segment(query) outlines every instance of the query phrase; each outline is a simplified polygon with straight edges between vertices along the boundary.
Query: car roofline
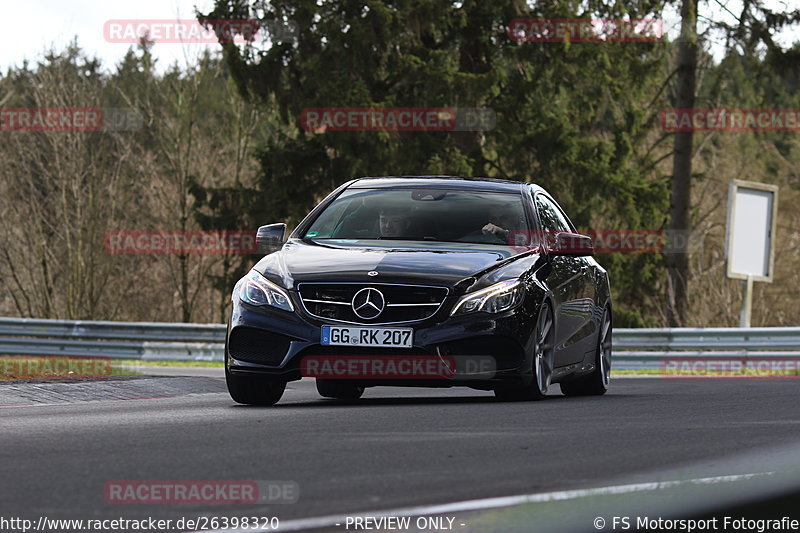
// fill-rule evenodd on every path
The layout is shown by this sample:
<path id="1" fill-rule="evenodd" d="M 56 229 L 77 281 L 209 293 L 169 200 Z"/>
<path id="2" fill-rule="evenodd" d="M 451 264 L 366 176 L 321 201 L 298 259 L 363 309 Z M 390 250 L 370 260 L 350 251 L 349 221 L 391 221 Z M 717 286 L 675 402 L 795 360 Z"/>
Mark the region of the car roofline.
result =
<path id="1" fill-rule="evenodd" d="M 442 175 L 404 175 L 400 176 L 375 176 L 363 177 L 352 180 L 346 188 L 416 188 L 465 189 L 502 192 L 518 192 L 528 188 L 542 189 L 537 185 L 530 183 L 492 178 L 469 177 Z"/>

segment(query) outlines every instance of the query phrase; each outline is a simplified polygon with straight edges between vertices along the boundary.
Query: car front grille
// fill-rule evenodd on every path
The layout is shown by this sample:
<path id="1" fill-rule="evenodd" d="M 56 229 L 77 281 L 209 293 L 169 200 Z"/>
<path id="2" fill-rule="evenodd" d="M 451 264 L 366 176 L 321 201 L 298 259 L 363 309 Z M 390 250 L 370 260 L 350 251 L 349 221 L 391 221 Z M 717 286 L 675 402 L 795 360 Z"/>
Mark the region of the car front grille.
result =
<path id="1" fill-rule="evenodd" d="M 431 317 L 437 312 L 447 297 L 449 289 L 442 287 L 400 284 L 328 283 L 303 283 L 298 286 L 301 299 L 307 313 L 321 320 L 368 324 L 391 324 L 421 321 Z M 360 291 L 367 288 L 377 289 L 383 297 L 385 306 L 381 313 L 371 318 L 364 318 L 356 314 L 352 304 L 354 296 Z"/>

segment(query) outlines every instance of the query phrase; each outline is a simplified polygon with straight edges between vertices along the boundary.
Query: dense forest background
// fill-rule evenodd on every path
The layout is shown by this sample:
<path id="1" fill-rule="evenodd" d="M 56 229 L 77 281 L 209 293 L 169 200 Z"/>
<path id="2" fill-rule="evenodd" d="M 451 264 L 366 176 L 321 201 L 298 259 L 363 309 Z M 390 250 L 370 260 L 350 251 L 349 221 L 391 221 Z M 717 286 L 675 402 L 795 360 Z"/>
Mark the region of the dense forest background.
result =
<path id="1" fill-rule="evenodd" d="M 117 65 L 103 65 L 80 49 L 80 41 L 0 75 L 0 108 L 79 107 L 127 109 L 135 112 L 138 126 L 118 131 L 0 131 L 0 315 L 72 319 L 225 322 L 233 283 L 259 258 L 253 255 L 159 254 L 110 254 L 103 243 L 107 231 L 253 230 L 261 224 L 285 221 L 291 226 L 337 185 L 354 177 L 371 175 L 432 174 L 485 176 L 540 183 L 556 197 L 580 228 L 668 230 L 675 134 L 660 130 L 658 112 L 675 106 L 680 39 L 645 42 L 513 42 L 506 25 L 515 18 L 659 17 L 676 2 L 645 1 L 632 8 L 609 2 L 351 2 L 218 0 L 208 20 L 252 18 L 291 26 L 293 38 L 242 44 L 228 43 L 185 64 L 156 70 L 152 43 L 142 41 Z M 799 325 L 800 314 L 800 135 L 796 132 L 695 133 L 693 140 L 690 209 L 691 235 L 686 326 L 737 326 L 743 283 L 725 278 L 724 234 L 729 180 L 741 178 L 780 186 L 775 282 L 754 284 L 753 326 Z M 708 33 L 697 35 L 695 108 L 800 108 L 800 43 L 781 49 L 770 37 L 798 14 L 772 14 L 757 2 L 746 2 L 737 26 L 707 23 Z M 310 132 L 299 127 L 304 107 L 487 107 L 495 112 L 496 126 L 486 131 L 432 132 Z M 617 327 L 666 326 L 667 269 L 663 253 L 616 253 L 597 256 L 610 271 Z M 716 61 L 709 52 L 713 36 L 723 51 Z"/>

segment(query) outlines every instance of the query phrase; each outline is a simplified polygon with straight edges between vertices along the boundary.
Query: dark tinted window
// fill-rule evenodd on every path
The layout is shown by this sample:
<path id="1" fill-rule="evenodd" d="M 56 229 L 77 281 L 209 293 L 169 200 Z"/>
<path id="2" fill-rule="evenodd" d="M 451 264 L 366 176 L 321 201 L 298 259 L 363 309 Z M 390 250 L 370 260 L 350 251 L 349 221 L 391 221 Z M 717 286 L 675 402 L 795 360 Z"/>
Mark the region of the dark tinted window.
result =
<path id="1" fill-rule="evenodd" d="M 560 232 L 571 232 L 572 230 L 568 221 L 557 206 L 548 198 L 542 195 L 537 195 L 537 207 L 541 223 L 545 231 Z"/>
<path id="2" fill-rule="evenodd" d="M 427 240 L 487 244 L 507 244 L 519 233 L 524 233 L 528 227 L 521 194 L 499 193 L 480 191 L 413 189 L 351 189 L 346 191 L 327 207 L 305 232 L 304 237 L 314 239 L 364 240 L 377 239 Z"/>

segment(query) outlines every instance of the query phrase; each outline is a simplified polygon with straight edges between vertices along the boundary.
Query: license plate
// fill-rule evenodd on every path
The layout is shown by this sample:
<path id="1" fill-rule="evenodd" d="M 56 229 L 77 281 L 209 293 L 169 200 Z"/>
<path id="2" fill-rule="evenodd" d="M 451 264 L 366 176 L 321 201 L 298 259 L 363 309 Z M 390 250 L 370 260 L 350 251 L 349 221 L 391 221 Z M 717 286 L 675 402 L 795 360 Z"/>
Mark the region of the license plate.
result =
<path id="1" fill-rule="evenodd" d="M 340 326 L 322 326 L 321 339 L 321 344 L 326 345 L 352 346 L 413 348 L 413 328 L 387 328 Z"/>

